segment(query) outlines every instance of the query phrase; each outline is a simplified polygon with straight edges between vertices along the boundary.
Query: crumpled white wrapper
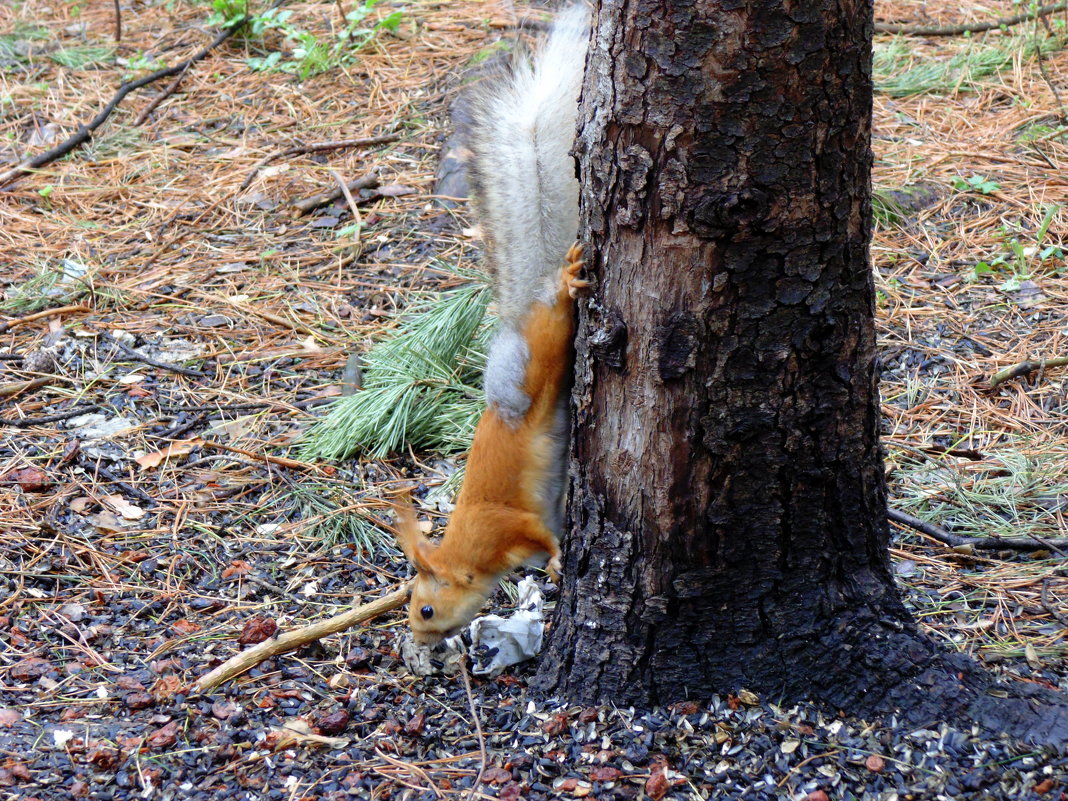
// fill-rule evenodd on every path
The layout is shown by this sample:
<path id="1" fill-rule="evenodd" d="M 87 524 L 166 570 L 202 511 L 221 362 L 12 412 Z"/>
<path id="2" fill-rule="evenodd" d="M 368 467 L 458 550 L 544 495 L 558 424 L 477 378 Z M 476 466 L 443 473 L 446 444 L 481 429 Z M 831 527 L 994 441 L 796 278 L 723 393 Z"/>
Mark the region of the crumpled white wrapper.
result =
<path id="1" fill-rule="evenodd" d="M 518 585 L 518 598 L 516 610 L 508 618 L 492 615 L 476 618 L 470 625 L 466 633 L 447 639 L 437 646 L 429 647 L 416 644 L 409 633 L 401 643 L 400 654 L 407 667 L 413 674 L 423 676 L 435 674 L 453 675 L 458 671 L 459 660 L 465 651 L 465 636 L 472 643 L 466 650 L 472 661 L 472 673 L 494 678 L 507 668 L 536 656 L 542 648 L 544 633 L 543 594 L 531 577 L 524 577 Z"/>

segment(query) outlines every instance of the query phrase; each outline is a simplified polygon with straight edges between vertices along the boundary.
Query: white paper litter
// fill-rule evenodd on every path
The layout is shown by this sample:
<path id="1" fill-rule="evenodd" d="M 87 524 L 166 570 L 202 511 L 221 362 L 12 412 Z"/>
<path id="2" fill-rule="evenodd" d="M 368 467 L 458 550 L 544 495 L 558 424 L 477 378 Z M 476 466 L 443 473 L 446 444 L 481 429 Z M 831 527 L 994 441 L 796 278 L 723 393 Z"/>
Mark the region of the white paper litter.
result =
<path id="1" fill-rule="evenodd" d="M 531 577 L 525 577 L 518 585 L 518 598 L 516 610 L 508 619 L 493 615 L 479 617 L 470 625 L 471 639 L 472 672 L 477 675 L 492 677 L 500 674 L 505 668 L 532 658 L 541 651 L 544 633 L 543 594 Z"/>
<path id="2" fill-rule="evenodd" d="M 507 618 L 491 615 L 476 618 L 470 625 L 465 634 L 454 636 L 433 647 L 416 644 L 409 633 L 401 643 L 400 654 L 406 666 L 414 675 L 454 675 L 459 669 L 459 659 L 465 653 L 465 638 L 471 643 L 466 652 L 471 656 L 473 674 L 490 677 L 497 676 L 507 668 L 536 656 L 541 650 L 544 633 L 543 594 L 532 578 L 526 577 L 518 584 L 518 598 L 516 610 Z"/>

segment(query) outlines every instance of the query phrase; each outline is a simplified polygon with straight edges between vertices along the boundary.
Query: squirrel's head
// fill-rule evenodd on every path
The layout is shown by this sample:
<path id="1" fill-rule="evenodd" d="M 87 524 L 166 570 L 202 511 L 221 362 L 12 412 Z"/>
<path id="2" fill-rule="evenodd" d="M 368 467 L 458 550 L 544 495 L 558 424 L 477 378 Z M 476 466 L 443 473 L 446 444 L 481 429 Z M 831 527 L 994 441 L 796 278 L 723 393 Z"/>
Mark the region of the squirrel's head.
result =
<path id="1" fill-rule="evenodd" d="M 420 530 L 410 504 L 396 504 L 398 541 L 408 559 L 418 572 L 412 584 L 409 612 L 409 623 L 416 643 L 430 646 L 458 633 L 474 618 L 487 599 L 492 587 L 465 566 L 447 563 L 441 558 L 439 547 L 427 539 Z"/>

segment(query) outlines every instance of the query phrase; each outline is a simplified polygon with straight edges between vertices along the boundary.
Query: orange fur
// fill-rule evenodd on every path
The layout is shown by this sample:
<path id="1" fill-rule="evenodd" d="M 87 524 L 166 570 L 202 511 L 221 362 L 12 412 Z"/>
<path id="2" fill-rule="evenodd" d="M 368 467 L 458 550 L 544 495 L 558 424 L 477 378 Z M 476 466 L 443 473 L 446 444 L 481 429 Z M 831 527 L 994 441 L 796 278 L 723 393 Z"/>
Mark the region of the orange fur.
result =
<path id="1" fill-rule="evenodd" d="M 553 306 L 535 302 L 522 328 L 530 352 L 522 387 L 532 402 L 523 419 L 513 426 L 501 418 L 492 407 L 487 408 L 476 429 L 468 459 L 465 480 L 441 543 L 434 547 L 419 533 L 409 512 L 400 516 L 401 545 L 418 572 L 410 606 L 410 623 L 416 640 L 430 645 L 462 628 L 475 616 L 501 576 L 531 559 L 544 555 L 549 561 L 551 575 L 559 564 L 559 548 L 556 536 L 544 523 L 546 513 L 536 491 L 558 465 L 551 464 L 553 427 L 558 400 L 569 384 L 574 333 L 573 300 L 588 284 L 576 277 L 582 265 L 579 245 L 570 249 Z M 429 619 L 422 612 L 426 607 L 433 610 Z"/>

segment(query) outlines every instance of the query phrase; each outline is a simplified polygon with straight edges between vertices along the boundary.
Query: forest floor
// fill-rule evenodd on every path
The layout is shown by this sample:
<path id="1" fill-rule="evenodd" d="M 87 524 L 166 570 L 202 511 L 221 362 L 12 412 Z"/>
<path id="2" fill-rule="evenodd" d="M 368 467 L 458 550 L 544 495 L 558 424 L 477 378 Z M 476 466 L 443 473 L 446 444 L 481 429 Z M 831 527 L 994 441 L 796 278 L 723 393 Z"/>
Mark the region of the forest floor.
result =
<path id="1" fill-rule="evenodd" d="M 474 685 L 486 746 L 485 761 L 460 679 L 415 679 L 397 657 L 400 613 L 263 665 L 209 697 L 188 696 L 191 681 L 234 651 L 246 622 L 289 628 L 387 592 L 408 574 L 385 526 L 387 492 L 413 480 L 430 489 L 447 481 L 454 460 L 433 453 L 333 463 L 300 459 L 293 446 L 345 387 L 347 358 L 390 329 L 413 299 L 460 285 L 456 270 L 477 265 L 479 246 L 465 203 L 450 200 L 436 177 L 463 71 L 518 34 L 508 4 L 414 0 L 373 5 L 290 2 L 181 73 L 131 93 L 83 148 L 5 187 L 0 202 L 0 798 L 431 798 L 457 795 L 480 780 L 472 798 L 1065 798 L 1065 755 L 932 726 L 915 732 L 834 719 L 808 708 L 781 708 L 745 695 L 650 712 L 562 707 L 525 699 L 523 669 Z M 1050 363 L 991 386 L 994 373 L 1022 362 L 1068 356 L 1068 58 L 1063 14 L 975 36 L 876 36 L 874 260 L 891 505 L 964 537 L 1013 536 L 1038 543 L 1023 550 L 952 547 L 908 528 L 894 531 L 893 557 L 904 595 L 928 632 L 1013 680 L 1068 688 L 1068 548 L 1058 541 L 1068 535 L 1068 368 Z M 184 60 L 210 41 L 233 4 L 152 0 L 124 5 L 120 40 L 111 3 L 25 0 L 0 4 L 0 170 L 60 143 L 104 108 L 120 82 Z M 1013 15 L 1023 6 L 1002 0 L 976 8 L 903 0 L 876 3 L 880 23 L 950 24 Z M 302 213 L 293 203 L 369 174 L 366 187 Z"/>

